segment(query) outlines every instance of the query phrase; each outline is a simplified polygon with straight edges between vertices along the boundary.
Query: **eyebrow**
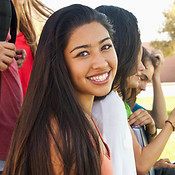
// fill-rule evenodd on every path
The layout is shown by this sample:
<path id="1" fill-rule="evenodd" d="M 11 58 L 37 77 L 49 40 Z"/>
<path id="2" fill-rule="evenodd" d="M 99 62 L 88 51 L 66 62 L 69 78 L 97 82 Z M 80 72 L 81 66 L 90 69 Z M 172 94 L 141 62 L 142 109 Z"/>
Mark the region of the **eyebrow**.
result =
<path id="1" fill-rule="evenodd" d="M 70 53 L 71 53 L 75 50 L 82 48 L 86 48 L 90 46 L 91 45 L 80 45 L 82 46 L 78 46 L 71 50 Z M 111 40 L 111 38 L 109 37 L 107 37 L 99 41 L 99 44 L 101 44 L 105 41 L 107 40 Z"/>

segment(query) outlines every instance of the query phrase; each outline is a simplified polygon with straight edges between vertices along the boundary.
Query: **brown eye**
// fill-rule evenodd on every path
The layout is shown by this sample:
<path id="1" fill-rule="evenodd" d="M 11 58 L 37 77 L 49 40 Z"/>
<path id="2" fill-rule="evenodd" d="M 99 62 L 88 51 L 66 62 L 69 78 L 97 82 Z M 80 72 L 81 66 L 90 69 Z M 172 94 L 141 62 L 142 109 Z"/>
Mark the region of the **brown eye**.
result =
<path id="1" fill-rule="evenodd" d="M 88 55 L 89 53 L 86 51 L 84 51 L 79 53 L 75 56 L 78 57 L 84 57 Z"/>
<path id="2" fill-rule="evenodd" d="M 110 44 L 106 44 L 108 45 L 104 45 L 101 50 L 108 50 L 113 46 Z"/>

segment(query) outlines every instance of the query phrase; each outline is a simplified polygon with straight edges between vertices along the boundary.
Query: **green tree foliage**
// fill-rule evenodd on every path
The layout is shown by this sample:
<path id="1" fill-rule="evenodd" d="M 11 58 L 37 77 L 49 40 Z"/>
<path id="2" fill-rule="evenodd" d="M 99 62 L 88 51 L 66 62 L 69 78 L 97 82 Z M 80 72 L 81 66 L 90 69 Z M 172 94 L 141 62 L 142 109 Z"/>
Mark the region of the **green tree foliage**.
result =
<path id="1" fill-rule="evenodd" d="M 163 14 L 165 18 L 165 22 L 163 28 L 158 32 L 160 33 L 164 33 L 166 32 L 168 36 L 168 39 L 166 40 L 160 40 L 162 41 L 156 40 L 151 42 L 150 44 L 153 48 L 162 50 L 164 54 L 165 57 L 169 56 L 173 56 L 171 55 L 175 54 L 175 1 L 172 5 L 171 9 L 168 10 L 163 12 Z"/>

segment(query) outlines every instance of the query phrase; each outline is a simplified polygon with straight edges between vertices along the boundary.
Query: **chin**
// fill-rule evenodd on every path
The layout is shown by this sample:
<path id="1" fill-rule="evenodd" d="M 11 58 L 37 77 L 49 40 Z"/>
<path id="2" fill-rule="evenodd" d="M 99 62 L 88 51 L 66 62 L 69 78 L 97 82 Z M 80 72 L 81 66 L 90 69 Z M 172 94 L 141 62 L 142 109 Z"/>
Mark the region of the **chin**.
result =
<path id="1" fill-rule="evenodd" d="M 96 96 L 100 97 L 108 95 L 110 92 L 110 90 L 105 92 L 104 91 L 101 93 L 97 93 Z"/>

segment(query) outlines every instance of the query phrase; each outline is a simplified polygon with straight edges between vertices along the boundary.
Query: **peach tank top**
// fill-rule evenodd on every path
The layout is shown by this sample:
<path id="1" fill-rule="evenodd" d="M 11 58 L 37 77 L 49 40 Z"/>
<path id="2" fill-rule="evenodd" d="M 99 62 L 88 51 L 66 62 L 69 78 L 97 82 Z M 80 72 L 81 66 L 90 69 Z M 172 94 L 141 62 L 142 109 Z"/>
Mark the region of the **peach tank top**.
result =
<path id="1" fill-rule="evenodd" d="M 94 124 L 101 139 L 107 151 L 107 154 L 104 154 L 102 160 L 102 168 L 101 166 L 102 171 L 102 175 L 113 175 L 113 166 L 112 162 L 111 155 L 108 145 L 105 143 L 101 134 L 93 118 L 91 117 Z"/>

